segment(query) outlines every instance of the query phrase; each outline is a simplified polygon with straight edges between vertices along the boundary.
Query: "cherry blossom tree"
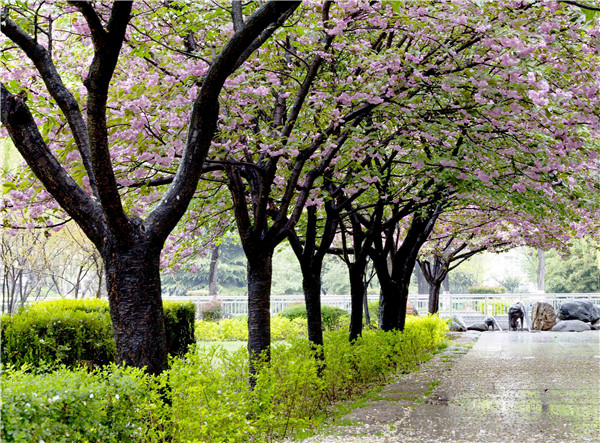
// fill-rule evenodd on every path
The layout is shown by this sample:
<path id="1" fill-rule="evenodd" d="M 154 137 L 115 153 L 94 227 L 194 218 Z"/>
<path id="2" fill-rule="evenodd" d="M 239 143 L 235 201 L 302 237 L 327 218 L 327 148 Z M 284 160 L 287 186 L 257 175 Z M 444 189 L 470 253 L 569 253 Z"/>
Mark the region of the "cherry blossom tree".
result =
<path id="1" fill-rule="evenodd" d="M 574 235 L 570 226 L 571 219 L 556 211 L 551 218 L 547 218 L 545 224 L 526 213 L 513 213 L 506 205 L 498 207 L 480 202 L 478 206 L 474 204 L 452 210 L 451 208 L 441 215 L 433 231 L 421 250 L 417 261 L 423 274 L 429 285 L 429 313 L 434 314 L 439 311 L 439 298 L 441 285 L 450 272 L 475 255 L 485 251 L 497 253 L 521 246 L 538 246 L 542 245 L 546 248 L 557 247 L 564 248 L 564 235 Z"/>
<path id="2" fill-rule="evenodd" d="M 592 36 L 599 31 L 570 9 L 564 9 L 554 2 L 532 8 L 524 4 L 478 6 L 477 25 L 470 26 L 467 16 L 446 18 L 439 10 L 434 25 L 428 29 L 426 17 L 410 35 L 420 38 L 424 48 L 438 49 L 444 31 L 463 44 L 452 55 L 452 68 L 444 72 L 438 63 L 430 63 L 426 50 L 421 53 L 410 81 L 421 85 L 417 103 L 406 100 L 393 120 L 391 115 L 385 121 L 394 121 L 404 129 L 396 150 L 402 154 L 400 160 L 423 172 L 423 183 L 429 183 L 412 194 L 419 203 L 430 203 L 428 207 L 415 213 L 409 226 L 402 229 L 397 226 L 397 220 L 387 225 L 381 241 L 375 241 L 373 257 L 382 289 L 382 328 L 402 328 L 409 280 L 419 251 L 437 218 L 448 205 L 456 206 L 461 200 L 468 206 L 470 195 L 479 193 L 500 205 L 509 201 L 538 221 L 552 218 L 551 208 L 576 217 L 578 208 L 597 195 L 597 146 L 593 142 L 598 129 L 597 42 Z M 420 10 L 423 17 L 434 16 L 434 9 Z M 575 47 L 584 49 L 585 54 L 573 52 Z M 386 309 L 386 298 L 391 302 Z"/>
<path id="3" fill-rule="evenodd" d="M 191 10 L 189 4 L 174 2 L 159 6 L 143 3 L 135 6 L 129 1 L 99 4 L 73 0 L 67 5 L 39 4 L 6 6 L 2 12 L 2 31 L 12 46 L 5 45 L 3 53 L 11 68 L 2 82 L 2 122 L 28 166 L 45 188 L 44 197 L 49 196 L 76 222 L 98 249 L 104 261 L 113 327 L 119 361 L 158 373 L 168 367 L 160 287 L 159 264 L 163 244 L 184 213 L 195 192 L 207 153 L 213 138 L 219 113 L 219 95 L 228 77 L 252 55 L 298 6 L 299 2 L 269 2 L 258 8 L 245 20 L 239 15 L 241 2 L 234 2 L 229 16 L 224 8 Z M 127 195 L 124 191 L 134 178 L 148 178 L 148 168 L 139 168 L 142 163 L 151 160 L 153 173 L 160 175 L 160 166 L 176 163 L 176 172 L 164 193 L 149 196 L 146 188 Z M 165 155 L 135 148 L 146 138 L 165 147 Z M 173 27 L 185 22 L 195 11 L 198 22 L 210 23 L 203 29 Z M 227 17 L 234 17 L 236 32 L 227 27 Z M 163 119 L 167 126 L 176 130 L 162 131 Z M 124 205 L 127 200 L 139 200 L 138 204 Z M 167 88 L 157 88 L 159 81 L 165 81 Z M 173 104 L 179 112 L 167 112 Z M 197 85 L 182 88 L 191 81 Z"/>

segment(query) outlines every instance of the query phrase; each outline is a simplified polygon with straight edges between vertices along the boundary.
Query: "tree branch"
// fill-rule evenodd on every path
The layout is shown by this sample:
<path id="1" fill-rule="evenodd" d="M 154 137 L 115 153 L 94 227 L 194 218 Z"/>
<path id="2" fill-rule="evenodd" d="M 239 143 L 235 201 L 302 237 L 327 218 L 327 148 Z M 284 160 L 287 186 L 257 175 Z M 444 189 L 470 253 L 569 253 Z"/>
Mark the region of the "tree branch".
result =
<path id="1" fill-rule="evenodd" d="M 120 1 L 113 4 L 107 30 L 103 28 L 99 18 L 90 3 L 82 1 L 73 2 L 85 18 L 92 33 L 95 52 L 89 71 L 84 83 L 88 90 L 87 110 L 88 122 L 88 130 L 93 167 L 97 182 L 100 201 L 104 209 L 109 227 L 116 240 L 124 245 L 130 242 L 131 226 L 123 208 L 111 160 L 108 139 L 106 108 L 108 97 L 108 89 L 116 67 L 123 42 L 127 25 L 130 19 L 132 5 L 131 1 Z"/>
<path id="2" fill-rule="evenodd" d="M 235 33 L 241 30 L 244 24 L 241 0 L 232 0 L 232 12 L 231 12 L 234 29 Z"/>
<path id="3" fill-rule="evenodd" d="M 92 164 L 87 128 L 78 104 L 71 92 L 67 89 L 58 73 L 49 53 L 44 47 L 40 45 L 11 20 L 6 16 L 8 12 L 4 9 L 2 18 L 4 23 L 0 30 L 22 50 L 33 63 L 40 74 L 50 94 L 56 101 L 68 123 L 87 173 L 92 191 L 99 201 L 99 196 Z"/>
<path id="4" fill-rule="evenodd" d="M 22 99 L 12 94 L 5 88 L 4 84 L 0 84 L 1 92 L 1 121 L 6 127 L 15 145 L 34 173 L 45 187 L 61 206 L 79 225 L 94 244 L 101 250 L 105 240 L 107 227 L 104 215 L 99 205 L 87 194 L 76 183 L 60 164 L 46 145 L 28 108 Z"/>
<path id="5" fill-rule="evenodd" d="M 205 77 L 203 85 L 194 103 L 191 115 L 186 144 L 175 178 L 164 198 L 149 216 L 147 221 L 153 228 L 155 234 L 165 239 L 183 215 L 195 191 L 204 161 L 213 138 L 219 111 L 218 97 L 226 78 L 240 65 L 239 61 L 247 51 L 256 49 L 263 41 L 256 47 L 251 46 L 262 34 L 266 27 L 278 26 L 299 6 L 300 2 L 280 2 L 270 1 L 249 17 L 240 31 L 236 32 L 214 60 Z"/>
<path id="6" fill-rule="evenodd" d="M 575 6 L 586 10 L 595 11 L 600 11 L 600 7 L 586 4 L 571 0 L 559 0 L 559 3 L 563 3 Z"/>

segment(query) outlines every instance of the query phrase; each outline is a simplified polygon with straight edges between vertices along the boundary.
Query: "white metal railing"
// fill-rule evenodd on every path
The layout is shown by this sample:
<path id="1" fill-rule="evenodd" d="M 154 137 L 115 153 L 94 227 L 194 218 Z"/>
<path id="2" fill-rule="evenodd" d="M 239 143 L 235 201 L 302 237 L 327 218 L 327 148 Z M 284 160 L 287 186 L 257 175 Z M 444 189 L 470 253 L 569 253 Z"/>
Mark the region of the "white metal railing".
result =
<path id="1" fill-rule="evenodd" d="M 506 315 L 510 306 L 517 301 L 522 301 L 525 305 L 529 307 L 536 302 L 548 302 L 557 310 L 562 303 L 571 300 L 588 300 L 595 304 L 600 306 L 600 294 L 596 293 L 554 293 L 550 294 L 546 293 L 506 293 L 502 294 L 440 294 L 440 303 L 439 312 L 440 316 L 479 314 L 487 316 Z M 428 312 L 428 295 L 424 294 L 408 296 L 420 314 Z"/>
<path id="2" fill-rule="evenodd" d="M 222 305 L 224 316 L 248 315 L 248 301 L 247 296 L 220 296 L 216 298 L 209 296 L 164 296 L 163 300 L 180 301 L 192 301 L 196 307 L 196 314 L 199 318 L 203 309 L 210 303 L 216 300 Z M 272 315 L 284 310 L 291 306 L 305 303 L 304 296 L 301 294 L 297 295 L 272 295 L 270 305 Z M 322 295 L 320 304 L 338 307 L 349 312 L 351 308 L 351 302 L 350 295 Z M 379 295 L 368 295 L 368 301 L 379 301 Z"/>
<path id="3" fill-rule="evenodd" d="M 544 301 L 550 303 L 556 309 L 564 302 L 570 300 L 587 300 L 600 306 L 600 293 L 564 293 L 558 294 L 536 293 L 506 293 L 504 294 L 440 294 L 439 316 L 444 317 L 459 315 L 470 321 L 480 320 L 487 316 L 494 316 L 502 322 L 506 321 L 508 308 L 517 301 L 522 301 L 529 309 L 534 302 Z M 248 311 L 248 305 L 247 296 L 221 296 L 216 298 L 222 305 L 224 314 L 228 316 L 247 315 Z M 275 314 L 293 305 L 304 303 L 304 295 L 271 295 L 271 313 Z M 163 296 L 163 300 L 180 301 L 190 301 L 194 303 L 197 317 L 200 317 L 202 311 L 207 304 L 216 299 L 211 296 Z M 349 312 L 351 307 L 350 295 L 323 295 L 320 302 L 324 305 L 336 306 Z M 428 313 L 428 294 L 410 294 L 409 299 L 420 316 Z M 379 295 L 368 295 L 369 302 L 379 300 Z M 47 299 L 58 299 L 61 297 L 48 297 Z"/>
<path id="4" fill-rule="evenodd" d="M 509 307 L 517 301 L 521 301 L 529 308 L 533 303 L 544 301 L 550 303 L 556 309 L 564 302 L 570 300 L 588 300 L 600 306 L 600 293 L 565 293 L 557 294 L 535 293 L 505 293 L 503 294 L 440 294 L 440 301 L 439 316 L 446 317 L 457 315 L 474 319 L 487 316 L 506 316 Z M 223 307 L 223 311 L 226 316 L 246 315 L 248 313 L 247 296 L 223 296 L 217 298 Z M 304 303 L 304 295 L 271 295 L 271 313 L 275 314 L 293 305 Z M 323 295 L 320 302 L 324 305 L 335 306 L 349 311 L 351 306 L 350 295 Z M 176 297 L 164 297 L 165 300 L 184 301 L 192 301 L 196 306 L 198 317 L 204 305 L 216 299 L 211 296 L 178 296 Z M 410 294 L 409 299 L 420 315 L 425 315 L 428 311 L 428 294 Z M 369 301 L 379 301 L 379 295 L 368 295 Z"/>

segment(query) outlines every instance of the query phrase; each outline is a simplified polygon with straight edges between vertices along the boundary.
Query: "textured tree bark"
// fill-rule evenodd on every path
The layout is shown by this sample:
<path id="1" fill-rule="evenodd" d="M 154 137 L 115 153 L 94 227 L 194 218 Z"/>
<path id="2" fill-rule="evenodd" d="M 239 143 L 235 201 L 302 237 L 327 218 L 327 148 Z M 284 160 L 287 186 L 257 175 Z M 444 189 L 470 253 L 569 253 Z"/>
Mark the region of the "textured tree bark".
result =
<path id="1" fill-rule="evenodd" d="M 416 257 L 414 258 L 408 257 L 405 262 L 404 268 L 405 270 L 402 276 L 398 278 L 399 282 L 398 289 L 398 295 L 399 303 L 395 329 L 402 331 L 404 330 L 406 317 L 408 297 L 409 288 L 411 276 L 416 263 Z"/>
<path id="2" fill-rule="evenodd" d="M 538 249 L 538 255 L 537 278 L 537 290 L 541 292 L 545 292 L 545 253 L 543 249 Z"/>
<path id="3" fill-rule="evenodd" d="M 418 293 L 420 294 L 424 294 L 429 292 L 429 286 L 427 281 L 426 280 L 420 267 L 415 267 L 415 273 L 417 277 Z"/>
<path id="4" fill-rule="evenodd" d="M 397 322 L 397 314 L 400 310 L 400 299 L 397 295 L 397 290 L 396 286 L 393 282 L 380 279 L 380 287 L 381 295 L 380 299 L 379 324 L 379 328 L 384 331 L 389 331 L 395 329 Z"/>
<path id="5" fill-rule="evenodd" d="M 358 338 L 362 333 L 363 309 L 363 302 L 365 295 L 364 276 L 366 268 L 366 261 L 360 261 L 349 265 L 349 272 L 351 291 L 351 315 L 349 337 L 350 342 L 352 342 Z"/>
<path id="6" fill-rule="evenodd" d="M 319 269 L 306 269 L 302 266 L 303 280 L 303 288 L 307 313 L 308 338 L 314 345 L 323 346 L 323 329 L 321 311 L 321 279 L 320 275 L 321 267 L 318 266 Z"/>
<path id="7" fill-rule="evenodd" d="M 254 387 L 256 380 L 254 376 L 256 374 L 257 364 L 260 360 L 270 361 L 270 302 L 272 275 L 272 255 L 273 251 L 269 248 L 261 253 L 251 255 L 247 255 L 248 299 L 248 348 L 250 360 L 250 385 Z"/>
<path id="8" fill-rule="evenodd" d="M 106 271 L 106 280 L 118 362 L 137 367 L 145 367 L 148 373 L 157 374 L 168 368 L 167 347 L 164 323 L 159 267 L 160 248 L 140 242 L 125 250 L 114 249 L 106 251 L 103 255 Z"/>
<path id="9" fill-rule="evenodd" d="M 364 284 L 364 290 L 365 295 L 363 301 L 363 308 L 365 320 L 365 325 L 370 325 L 371 321 L 371 319 L 368 300 L 368 292 L 367 294 L 368 285 L 365 281 Z"/>
<path id="10" fill-rule="evenodd" d="M 378 277 L 385 292 L 382 293 L 382 298 L 388 298 L 383 305 L 383 311 L 391 311 L 382 313 L 382 322 L 379 327 L 384 330 L 398 329 L 403 330 L 405 325 L 405 321 L 410 280 L 412 276 L 420 249 L 429 236 L 442 209 L 442 202 L 430 207 L 423 213 L 415 213 L 411 224 L 402 244 L 393 254 L 391 272 L 385 272 L 381 265 L 377 266 Z M 379 252 L 379 256 L 386 256 L 386 251 Z M 389 299 L 398 298 L 397 302 Z"/>
<path id="11" fill-rule="evenodd" d="M 429 290 L 429 306 L 428 310 L 430 314 L 436 314 L 439 310 L 439 298 L 441 286 L 441 281 L 436 281 L 430 285 Z"/>
<path id="12" fill-rule="evenodd" d="M 216 297 L 218 294 L 218 271 L 219 251 L 220 247 L 216 245 L 213 249 L 211 253 L 211 259 L 209 271 L 209 295 Z"/>
<path id="13" fill-rule="evenodd" d="M 438 256 L 433 257 L 433 264 L 429 261 L 426 260 L 417 262 L 420 264 L 415 269 L 420 269 L 429 286 L 428 290 L 429 294 L 428 312 L 431 314 L 436 314 L 439 310 L 439 296 L 442 284 L 447 280 L 449 265 L 448 261 L 445 260 Z"/>

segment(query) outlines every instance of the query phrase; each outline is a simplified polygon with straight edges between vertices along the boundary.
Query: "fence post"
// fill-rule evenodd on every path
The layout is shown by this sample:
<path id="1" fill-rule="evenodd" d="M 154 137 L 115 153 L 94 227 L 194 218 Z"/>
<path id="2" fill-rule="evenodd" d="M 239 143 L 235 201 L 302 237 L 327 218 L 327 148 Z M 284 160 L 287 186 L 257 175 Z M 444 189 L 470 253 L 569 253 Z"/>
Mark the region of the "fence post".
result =
<path id="1" fill-rule="evenodd" d="M 449 303 L 449 310 L 450 316 L 452 316 L 453 306 L 452 298 L 452 294 L 450 294 L 448 295 Z"/>
<path id="2" fill-rule="evenodd" d="M 488 296 L 486 293 L 484 300 L 484 316 L 485 318 L 488 314 Z"/>

